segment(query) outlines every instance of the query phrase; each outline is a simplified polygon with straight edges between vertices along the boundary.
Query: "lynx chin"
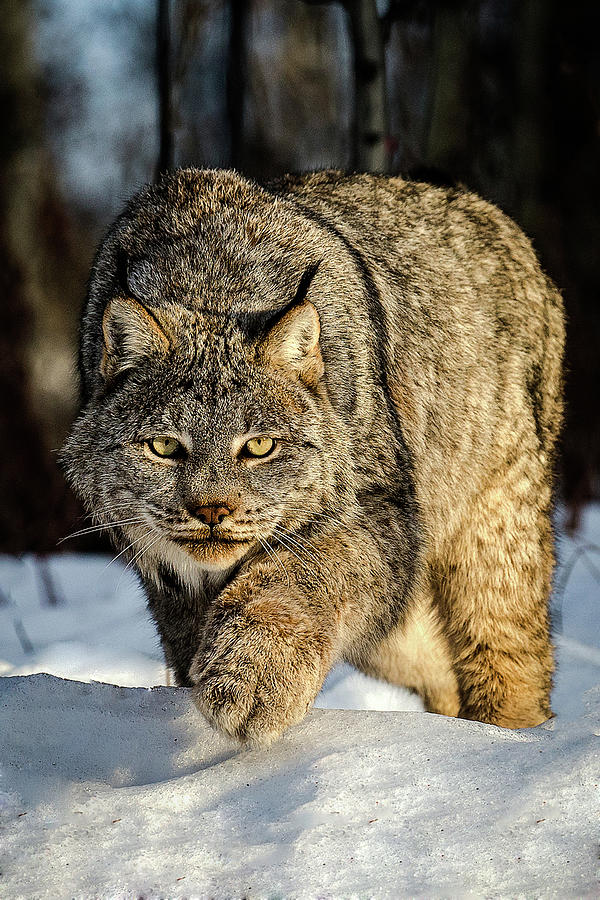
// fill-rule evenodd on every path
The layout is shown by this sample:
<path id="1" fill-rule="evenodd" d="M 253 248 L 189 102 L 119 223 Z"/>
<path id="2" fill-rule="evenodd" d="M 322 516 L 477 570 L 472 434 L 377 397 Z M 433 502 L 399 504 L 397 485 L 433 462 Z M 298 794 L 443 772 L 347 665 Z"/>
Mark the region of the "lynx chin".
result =
<path id="1" fill-rule="evenodd" d="M 185 169 L 138 193 L 112 226 L 95 259 L 81 328 L 82 409 L 62 452 L 69 479 L 94 519 L 109 530 L 115 545 L 140 573 L 166 656 L 178 684 L 190 686 L 198 708 L 218 729 L 242 742 L 267 744 L 307 713 L 330 667 L 339 660 L 418 693 L 429 711 L 515 728 L 535 726 L 551 716 L 549 701 L 553 663 L 548 608 L 554 554 L 550 517 L 555 443 L 561 420 L 563 315 L 560 295 L 541 269 L 528 240 L 510 219 L 474 194 L 391 178 L 323 172 L 260 185 L 233 172 Z"/>

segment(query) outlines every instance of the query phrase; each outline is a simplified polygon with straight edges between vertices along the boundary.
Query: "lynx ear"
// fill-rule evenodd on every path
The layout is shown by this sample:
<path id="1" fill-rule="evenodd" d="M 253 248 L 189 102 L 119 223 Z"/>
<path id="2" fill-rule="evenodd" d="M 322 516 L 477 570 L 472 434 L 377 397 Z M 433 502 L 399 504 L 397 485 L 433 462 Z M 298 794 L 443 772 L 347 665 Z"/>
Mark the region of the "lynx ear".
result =
<path id="1" fill-rule="evenodd" d="M 305 300 L 284 314 L 270 329 L 260 346 L 260 354 L 266 362 L 278 368 L 285 370 L 311 385 L 315 385 L 323 375 L 324 367 L 319 345 L 320 329 L 320 319 L 316 308 L 310 301 Z"/>
<path id="2" fill-rule="evenodd" d="M 129 296 L 119 295 L 111 300 L 107 306 L 103 316 L 102 324 L 104 344 L 101 366 L 102 375 L 108 380 L 125 370 L 134 366 L 143 358 L 156 353 L 165 354 L 169 347 L 169 340 L 159 322 L 145 307 Z"/>

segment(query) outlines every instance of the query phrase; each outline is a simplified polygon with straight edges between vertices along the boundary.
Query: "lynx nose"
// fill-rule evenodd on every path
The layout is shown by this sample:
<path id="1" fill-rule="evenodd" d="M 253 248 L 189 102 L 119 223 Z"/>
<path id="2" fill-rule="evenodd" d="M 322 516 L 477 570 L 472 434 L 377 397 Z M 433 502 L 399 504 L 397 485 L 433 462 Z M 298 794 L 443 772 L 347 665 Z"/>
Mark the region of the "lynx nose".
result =
<path id="1" fill-rule="evenodd" d="M 222 523 L 226 516 L 230 515 L 233 511 L 231 507 L 220 504 L 210 504 L 205 506 L 190 505 L 189 510 L 193 516 L 211 527 Z"/>

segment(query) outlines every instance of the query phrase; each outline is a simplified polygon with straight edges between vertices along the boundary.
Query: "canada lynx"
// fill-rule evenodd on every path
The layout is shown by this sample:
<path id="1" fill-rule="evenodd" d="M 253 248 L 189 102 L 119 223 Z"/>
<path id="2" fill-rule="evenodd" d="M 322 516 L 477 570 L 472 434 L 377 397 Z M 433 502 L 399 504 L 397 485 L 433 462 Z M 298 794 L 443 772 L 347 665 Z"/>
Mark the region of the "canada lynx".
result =
<path id="1" fill-rule="evenodd" d="M 88 508 L 140 572 L 168 662 L 180 685 L 191 685 L 198 708 L 220 730 L 242 741 L 267 743 L 306 714 L 333 663 L 344 659 L 363 671 L 417 691 L 430 711 L 514 727 L 533 726 L 547 719 L 553 665 L 548 616 L 553 553 L 550 517 L 554 446 L 561 419 L 562 308 L 559 293 L 540 269 L 529 242 L 508 217 L 472 194 L 391 178 L 323 172 L 261 186 L 232 172 L 187 169 L 166 176 L 134 197 L 110 231 L 95 260 L 82 326 L 81 358 L 84 404 L 63 452 L 69 477 Z"/>

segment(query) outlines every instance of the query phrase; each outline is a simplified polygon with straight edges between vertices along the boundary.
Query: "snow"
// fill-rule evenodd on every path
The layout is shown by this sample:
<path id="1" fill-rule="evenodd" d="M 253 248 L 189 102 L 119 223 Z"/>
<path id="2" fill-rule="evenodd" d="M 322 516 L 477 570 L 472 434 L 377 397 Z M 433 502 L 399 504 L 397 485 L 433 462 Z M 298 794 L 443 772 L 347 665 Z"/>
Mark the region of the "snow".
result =
<path id="1" fill-rule="evenodd" d="M 570 728 L 555 722 L 532 731 L 508 732 L 491 726 L 414 713 L 317 710 L 269 751 L 237 751 L 213 733 L 191 708 L 185 691 L 162 687 L 153 690 L 82 684 L 41 675 L 0 680 L 1 712 L 6 725 L 0 744 L 3 769 L 2 818 L 7 826 L 2 849 L 5 897 L 320 896 L 513 896 L 524 890 L 529 896 L 592 896 L 597 889 L 598 749 L 600 694 L 589 697 L 591 715 Z"/>
<path id="2" fill-rule="evenodd" d="M 56 556 L 47 561 L 60 605 L 49 606 L 39 560 L 0 558 L 0 672 L 9 677 L 0 678 L 0 898 L 112 897 L 596 897 L 600 895 L 599 827 L 600 727 L 600 506 L 588 508 L 578 535 L 560 541 L 555 610 L 559 667 L 553 699 L 556 718 L 538 728 L 518 731 L 426 714 L 411 695 L 340 667 L 329 678 L 314 711 L 268 750 L 239 750 L 211 730 L 193 708 L 186 690 L 163 686 L 166 675 L 156 635 L 145 612 L 141 594 L 131 573 L 101 557 Z"/>

